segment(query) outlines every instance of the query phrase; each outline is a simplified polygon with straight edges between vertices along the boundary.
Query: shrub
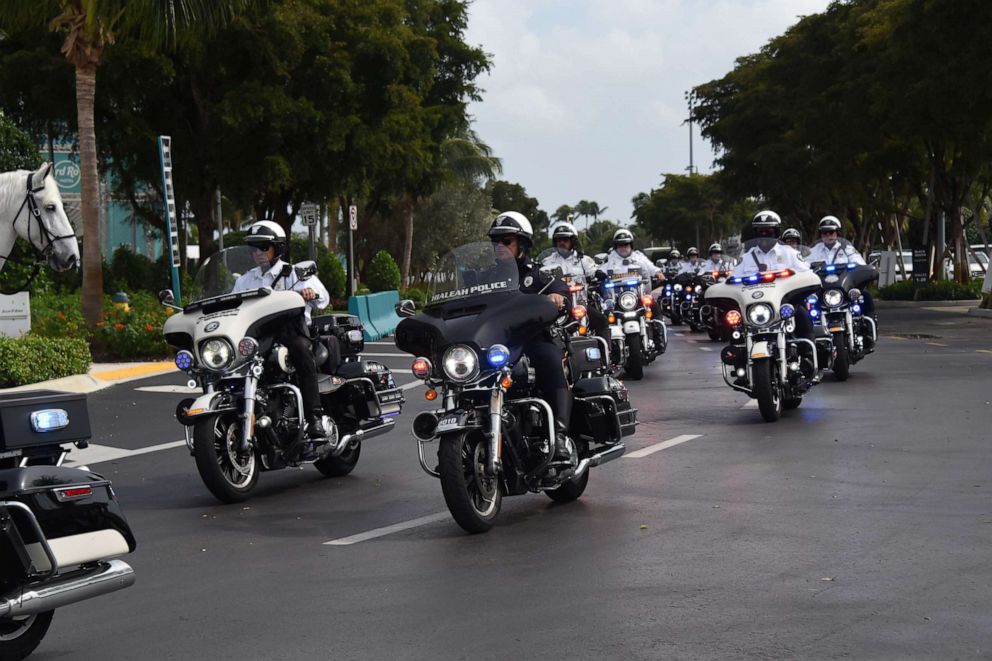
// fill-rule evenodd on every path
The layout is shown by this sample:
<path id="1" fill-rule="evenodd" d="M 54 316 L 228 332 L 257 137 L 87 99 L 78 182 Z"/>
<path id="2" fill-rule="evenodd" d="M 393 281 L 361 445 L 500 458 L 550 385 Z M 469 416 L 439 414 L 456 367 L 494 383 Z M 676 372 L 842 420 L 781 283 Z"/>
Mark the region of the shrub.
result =
<path id="1" fill-rule="evenodd" d="M 87 372 L 91 362 L 90 349 L 85 339 L 77 337 L 50 338 L 29 334 L 19 338 L 0 338 L 0 385 L 5 387 L 21 385 Z"/>
<path id="2" fill-rule="evenodd" d="M 367 270 L 366 278 L 370 292 L 378 292 L 394 290 L 399 290 L 401 277 L 399 268 L 391 255 L 386 250 L 380 250 L 373 258 Z"/>
<path id="3" fill-rule="evenodd" d="M 129 292 L 134 292 L 142 290 L 153 290 L 156 284 L 161 283 L 160 288 L 164 288 L 170 276 L 165 260 L 160 259 L 154 262 L 146 257 L 134 253 L 126 246 L 119 246 L 114 251 L 109 265 L 105 267 L 104 276 L 104 292 L 110 294 L 120 291 Z"/>
<path id="4" fill-rule="evenodd" d="M 917 288 L 912 281 L 902 281 L 879 289 L 877 296 L 882 300 L 925 301 L 960 300 L 971 300 L 980 298 L 981 286 L 981 280 L 973 280 L 965 286 L 953 280 L 939 280 L 930 282 L 923 286 Z"/>
<path id="5" fill-rule="evenodd" d="M 130 295 L 128 307 L 113 304 L 108 296 L 104 300 L 104 321 L 99 323 L 93 335 L 94 347 L 99 353 L 101 358 L 128 360 L 166 357 L 170 355 L 170 350 L 163 337 L 162 326 L 172 311 L 162 306 L 150 292 L 135 292 Z"/>
<path id="6" fill-rule="evenodd" d="M 412 287 L 402 291 L 400 298 L 413 300 L 418 309 L 425 307 L 427 300 L 427 293 L 425 290 Z"/>
<path id="7" fill-rule="evenodd" d="M 318 274 L 322 282 L 328 291 L 331 299 L 334 300 L 344 297 L 346 293 L 346 274 L 344 268 L 337 257 L 329 253 L 318 259 Z"/>
<path id="8" fill-rule="evenodd" d="M 68 337 L 87 339 L 89 334 L 81 312 L 81 300 L 79 294 L 32 294 L 30 301 L 31 315 L 31 331 L 34 335 L 53 338 Z"/>

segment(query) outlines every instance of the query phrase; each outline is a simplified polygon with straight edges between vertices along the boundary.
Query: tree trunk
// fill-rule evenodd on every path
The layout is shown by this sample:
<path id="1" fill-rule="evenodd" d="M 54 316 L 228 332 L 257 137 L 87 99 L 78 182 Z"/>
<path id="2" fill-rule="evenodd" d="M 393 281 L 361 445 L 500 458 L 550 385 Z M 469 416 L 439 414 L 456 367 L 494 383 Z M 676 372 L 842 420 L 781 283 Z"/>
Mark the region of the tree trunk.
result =
<path id="1" fill-rule="evenodd" d="M 409 287 L 412 256 L 414 225 L 414 201 L 412 197 L 407 197 L 404 202 L 403 213 L 404 213 L 405 235 L 401 281 L 404 288 Z"/>
<path id="2" fill-rule="evenodd" d="M 99 228 L 99 174 L 98 170 L 94 114 L 94 106 L 97 68 L 95 63 L 87 63 L 75 67 L 77 115 L 79 138 L 81 173 L 81 213 L 84 237 L 82 280 L 82 313 L 88 325 L 93 326 L 103 319 L 102 298 L 103 291 L 102 270 L 102 247 Z"/>

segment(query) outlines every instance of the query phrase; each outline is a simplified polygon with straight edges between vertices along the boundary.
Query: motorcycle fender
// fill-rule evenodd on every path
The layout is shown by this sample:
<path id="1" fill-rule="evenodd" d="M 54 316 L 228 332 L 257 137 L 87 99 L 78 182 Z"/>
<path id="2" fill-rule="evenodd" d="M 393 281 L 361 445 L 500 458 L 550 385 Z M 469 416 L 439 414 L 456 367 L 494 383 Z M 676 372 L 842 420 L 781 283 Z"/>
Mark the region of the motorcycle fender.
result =
<path id="1" fill-rule="evenodd" d="M 479 428 L 479 424 L 473 421 L 469 421 L 467 414 L 463 411 L 457 411 L 441 416 L 435 429 L 436 436 L 466 429 Z"/>
<path id="2" fill-rule="evenodd" d="M 187 410 L 187 418 L 195 418 L 215 413 L 219 411 L 234 410 L 234 406 L 220 406 L 221 397 L 221 393 L 204 393 L 194 400 Z"/>
<path id="3" fill-rule="evenodd" d="M 611 329 L 611 339 L 618 340 L 623 340 L 625 336 L 622 328 L 618 325 L 612 325 L 610 331 Z"/>
<path id="4" fill-rule="evenodd" d="M 628 334 L 633 333 L 640 334 L 641 328 L 640 321 L 626 321 L 623 326 L 623 330 L 624 334 Z"/>
<path id="5" fill-rule="evenodd" d="M 771 358 L 771 350 L 767 341 L 757 341 L 752 346 L 750 354 L 750 357 L 752 361 L 760 359 Z"/>

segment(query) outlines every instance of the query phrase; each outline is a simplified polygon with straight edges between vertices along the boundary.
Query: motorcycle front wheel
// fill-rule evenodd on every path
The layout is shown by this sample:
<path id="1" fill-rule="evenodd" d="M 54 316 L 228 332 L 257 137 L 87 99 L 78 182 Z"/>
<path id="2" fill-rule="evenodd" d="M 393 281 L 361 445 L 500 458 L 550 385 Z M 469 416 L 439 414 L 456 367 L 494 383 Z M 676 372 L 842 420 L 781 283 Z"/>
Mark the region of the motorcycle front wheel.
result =
<path id="1" fill-rule="evenodd" d="M 845 335 L 841 332 L 833 334 L 833 340 L 836 353 L 832 368 L 834 374 L 838 381 L 845 381 L 848 379 L 850 370 L 850 360 Z"/>
<path id="2" fill-rule="evenodd" d="M 361 442 L 345 451 L 339 456 L 330 456 L 314 462 L 314 466 L 326 477 L 338 477 L 348 475 L 356 466 L 360 456 L 361 450 Z"/>
<path id="3" fill-rule="evenodd" d="M 760 412 L 765 422 L 776 422 L 782 414 L 782 402 L 781 397 L 774 383 L 772 371 L 775 366 L 773 360 L 765 359 L 755 363 L 752 370 L 754 393 L 758 402 Z"/>
<path id="4" fill-rule="evenodd" d="M 54 615 L 54 610 L 19 619 L 0 621 L 0 659 L 9 659 L 18 661 L 27 657 L 38 647 L 48 630 Z"/>
<path id="5" fill-rule="evenodd" d="M 485 475 L 486 443 L 481 435 L 470 435 L 465 431 L 440 436 L 438 453 L 440 481 L 446 505 L 458 525 L 471 534 L 486 532 L 492 527 L 501 508 L 502 494 L 498 477 Z"/>
<path id="6" fill-rule="evenodd" d="M 630 380 L 639 380 L 643 378 L 643 360 L 640 334 L 634 333 L 626 335 L 626 343 L 628 351 L 628 355 L 627 362 L 625 367 L 626 375 Z"/>
<path id="7" fill-rule="evenodd" d="M 257 483 L 260 470 L 259 462 L 253 448 L 244 453 L 237 451 L 242 435 L 242 420 L 235 412 L 229 411 L 204 419 L 197 420 L 193 430 L 195 462 L 202 480 L 212 494 L 224 503 L 233 503 L 245 501 Z"/>

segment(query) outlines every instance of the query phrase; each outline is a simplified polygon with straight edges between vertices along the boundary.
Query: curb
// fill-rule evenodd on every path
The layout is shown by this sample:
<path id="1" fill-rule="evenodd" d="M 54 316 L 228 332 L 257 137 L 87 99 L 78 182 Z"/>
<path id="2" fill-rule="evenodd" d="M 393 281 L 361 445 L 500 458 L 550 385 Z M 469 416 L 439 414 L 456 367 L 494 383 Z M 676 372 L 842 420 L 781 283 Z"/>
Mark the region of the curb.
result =
<path id="1" fill-rule="evenodd" d="M 992 319 L 992 309 L 984 309 L 975 307 L 977 308 L 971 308 L 968 313 L 969 316 Z"/>
<path id="2" fill-rule="evenodd" d="M 8 388 L 0 388 L 0 393 L 16 393 L 35 390 L 52 390 L 82 394 L 92 393 L 118 384 L 179 370 L 172 361 L 158 361 L 145 363 L 118 363 L 92 364 L 87 374 L 80 374 Z"/>

